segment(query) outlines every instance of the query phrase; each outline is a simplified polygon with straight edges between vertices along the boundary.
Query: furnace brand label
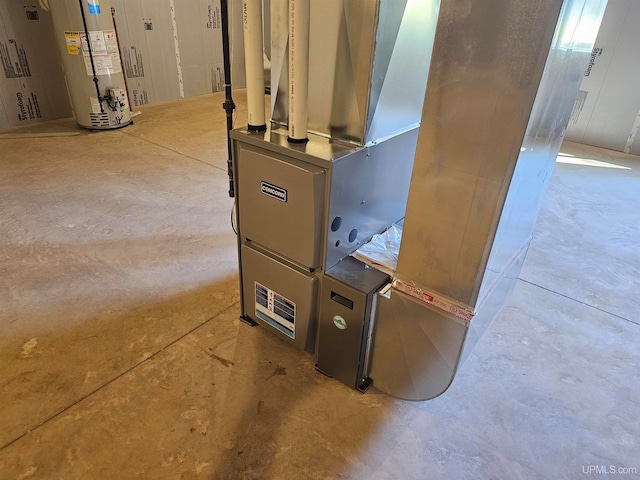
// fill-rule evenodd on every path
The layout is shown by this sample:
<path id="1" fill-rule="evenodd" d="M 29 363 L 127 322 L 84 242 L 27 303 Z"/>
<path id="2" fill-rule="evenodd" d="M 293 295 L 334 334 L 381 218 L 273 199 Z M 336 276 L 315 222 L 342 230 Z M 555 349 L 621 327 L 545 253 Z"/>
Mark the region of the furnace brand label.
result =
<path id="1" fill-rule="evenodd" d="M 255 313 L 257 317 L 266 322 L 286 335 L 293 339 L 295 338 L 295 326 L 296 304 L 282 296 L 260 284 L 254 281 L 255 287 Z"/>
<path id="2" fill-rule="evenodd" d="M 261 193 L 267 195 L 283 202 L 287 202 L 287 190 L 264 181 L 261 181 Z"/>

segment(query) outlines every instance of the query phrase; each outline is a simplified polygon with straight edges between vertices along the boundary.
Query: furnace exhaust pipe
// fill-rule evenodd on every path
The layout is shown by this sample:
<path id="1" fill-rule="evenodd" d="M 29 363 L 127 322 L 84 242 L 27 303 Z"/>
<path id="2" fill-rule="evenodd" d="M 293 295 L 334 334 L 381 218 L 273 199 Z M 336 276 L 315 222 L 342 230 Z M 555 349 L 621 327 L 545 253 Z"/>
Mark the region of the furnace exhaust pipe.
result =
<path id="1" fill-rule="evenodd" d="M 289 0 L 289 110 L 288 141 L 292 143 L 304 143 L 308 142 L 307 131 L 308 78 L 309 62 L 309 34 L 310 0 Z"/>
<path id="2" fill-rule="evenodd" d="M 263 25 L 262 0 L 243 0 L 242 5 L 245 57 L 248 115 L 248 131 L 266 131 L 265 110 L 265 93 L 263 48 Z"/>

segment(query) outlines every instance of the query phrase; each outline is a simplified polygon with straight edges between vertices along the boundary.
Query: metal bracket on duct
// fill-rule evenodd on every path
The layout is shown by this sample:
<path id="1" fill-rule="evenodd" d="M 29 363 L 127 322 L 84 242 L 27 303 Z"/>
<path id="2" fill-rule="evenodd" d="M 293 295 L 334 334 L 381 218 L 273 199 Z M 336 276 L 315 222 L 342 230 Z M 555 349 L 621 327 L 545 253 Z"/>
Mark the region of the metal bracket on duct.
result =
<path id="1" fill-rule="evenodd" d="M 400 249 L 396 283 L 388 298 L 380 296 L 369 373 L 376 387 L 390 395 L 411 400 L 427 400 L 445 392 L 459 367 L 508 297 L 518 276 L 582 77 L 607 0 L 494 0 L 468 3 L 463 9 L 458 1 L 442 0 Z M 460 307 L 470 314 L 467 320 L 454 313 Z M 411 286 L 402 291 L 400 285 Z"/>

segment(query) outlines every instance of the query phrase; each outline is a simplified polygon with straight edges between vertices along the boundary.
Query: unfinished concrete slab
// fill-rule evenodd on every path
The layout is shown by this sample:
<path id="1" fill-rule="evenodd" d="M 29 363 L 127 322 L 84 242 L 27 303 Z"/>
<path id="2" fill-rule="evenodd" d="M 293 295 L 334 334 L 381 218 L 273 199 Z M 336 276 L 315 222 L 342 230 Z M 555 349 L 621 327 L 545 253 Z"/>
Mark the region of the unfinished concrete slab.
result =
<path id="1" fill-rule="evenodd" d="M 565 142 L 560 154 L 529 253 L 521 275 L 523 279 L 640 324 L 640 251 L 637 247 L 640 243 L 640 157 L 572 143 Z"/>
<path id="2" fill-rule="evenodd" d="M 623 166 L 629 169 L 563 164 L 557 165 L 522 276 L 511 298 L 444 395 L 423 404 L 400 401 L 373 390 L 363 395 L 315 371 L 313 357 L 289 346 L 265 330 L 239 323 L 236 246 L 230 224 L 222 94 L 146 108 L 136 125 L 119 131 L 51 137 L 0 137 L 1 260 L 0 269 L 0 479 L 206 478 L 211 479 L 583 478 L 591 466 L 612 465 L 639 476 L 640 330 L 637 319 L 638 264 L 637 210 L 640 203 L 640 160 L 634 156 L 610 157 L 608 152 L 573 146 L 564 154 Z M 208 123 L 217 125 L 216 135 L 206 136 Z M 588 478 L 612 478 L 601 471 Z M 584 192 L 593 186 L 598 195 Z"/>

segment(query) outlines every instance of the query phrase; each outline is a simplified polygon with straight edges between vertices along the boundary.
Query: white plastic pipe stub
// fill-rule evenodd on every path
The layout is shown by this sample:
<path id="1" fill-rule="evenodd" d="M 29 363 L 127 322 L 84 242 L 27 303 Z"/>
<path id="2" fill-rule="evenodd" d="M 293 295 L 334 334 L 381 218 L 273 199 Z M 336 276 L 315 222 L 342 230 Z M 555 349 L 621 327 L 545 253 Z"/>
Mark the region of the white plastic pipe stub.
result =
<path id="1" fill-rule="evenodd" d="M 293 143 L 306 143 L 308 139 L 307 125 L 308 103 L 309 47 L 310 0 L 289 0 L 289 111 L 288 142 Z"/>
<path id="2" fill-rule="evenodd" d="M 247 92 L 248 126 L 249 131 L 266 131 L 265 108 L 265 91 L 263 49 L 263 23 L 262 0 L 242 0 L 242 14 L 245 54 L 245 61 Z"/>

